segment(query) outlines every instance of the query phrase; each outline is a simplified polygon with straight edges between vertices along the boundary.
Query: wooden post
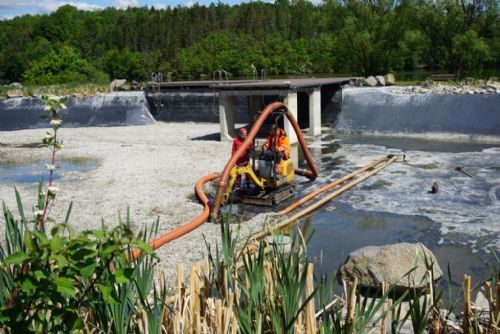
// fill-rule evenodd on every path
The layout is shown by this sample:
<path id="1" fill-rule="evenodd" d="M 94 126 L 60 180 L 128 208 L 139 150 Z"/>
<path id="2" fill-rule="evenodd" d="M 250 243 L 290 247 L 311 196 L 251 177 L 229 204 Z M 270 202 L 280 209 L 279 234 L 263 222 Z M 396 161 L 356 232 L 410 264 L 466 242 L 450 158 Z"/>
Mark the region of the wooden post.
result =
<path id="1" fill-rule="evenodd" d="M 356 302 L 356 297 L 357 297 L 356 293 L 358 281 L 358 277 L 354 277 L 354 279 L 349 289 L 349 292 L 347 308 L 346 330 L 346 333 L 352 333 L 354 321 L 354 317 Z"/>
<path id="2" fill-rule="evenodd" d="M 464 275 L 464 317 L 463 326 L 464 334 L 469 334 L 471 331 L 470 315 L 471 309 L 471 280 L 470 276 L 466 275 Z"/>
<path id="3" fill-rule="evenodd" d="M 305 332 L 309 334 L 316 334 L 317 330 L 316 328 L 315 313 L 315 301 L 313 297 L 306 305 L 305 326 Z M 306 298 L 310 296 L 314 291 L 314 285 L 313 280 L 314 282 L 313 274 L 314 264 L 310 262 L 307 266 L 306 282 L 305 293 Z"/>
<path id="4" fill-rule="evenodd" d="M 182 310 L 184 301 L 184 295 L 185 291 L 184 286 L 184 268 L 182 264 L 178 264 L 177 267 L 177 303 L 176 307 L 177 307 L 179 312 Z"/>
<path id="5" fill-rule="evenodd" d="M 497 281 L 496 284 L 496 297 L 495 306 L 496 304 L 495 313 L 495 318 L 496 324 L 498 327 L 499 318 L 500 320 L 500 282 Z"/>
<path id="6" fill-rule="evenodd" d="M 224 298 L 228 298 L 228 281 L 227 274 L 228 276 L 227 270 L 225 266 L 226 265 L 222 265 L 223 285 L 223 292 Z"/>
<path id="7" fill-rule="evenodd" d="M 388 322 L 391 327 L 389 327 L 391 333 L 392 331 L 392 325 L 391 318 L 392 320 L 391 312 L 388 312 L 386 315 L 386 323 Z M 393 300 L 389 298 L 387 301 L 387 310 L 391 310 L 393 302 Z"/>
<path id="8" fill-rule="evenodd" d="M 222 334 L 223 332 L 222 312 L 222 301 L 221 299 L 217 299 L 215 303 L 216 317 L 216 322 L 215 320 L 216 325 L 215 332 L 217 334 Z"/>
<path id="9" fill-rule="evenodd" d="M 195 328 L 195 311 L 196 313 L 195 306 L 195 285 L 194 281 L 195 277 L 195 267 L 191 265 L 189 275 L 189 323 L 187 327 L 191 333 L 194 332 Z"/>
<path id="10" fill-rule="evenodd" d="M 488 282 L 485 282 L 484 286 L 489 307 L 490 322 L 490 326 L 494 325 L 496 322 L 496 318 L 497 318 L 495 313 L 496 309 L 495 303 L 494 301 L 492 289 L 490 281 L 486 281 Z"/>
<path id="11" fill-rule="evenodd" d="M 210 263 L 208 258 L 205 258 L 204 263 L 204 295 L 207 300 L 210 296 L 210 292 L 211 288 L 210 283 Z"/>
<path id="12" fill-rule="evenodd" d="M 195 321 L 196 328 L 198 328 L 199 323 L 200 321 L 201 309 L 200 296 L 201 298 L 200 285 L 200 269 L 199 264 L 195 264 L 193 267 L 193 274 L 191 275 L 194 275 L 193 280 L 194 287 L 193 290 L 193 295 L 190 297 L 193 298 L 194 309 Z"/>
<path id="13" fill-rule="evenodd" d="M 382 315 L 380 328 L 380 332 L 381 334 L 385 334 L 386 330 L 386 316 L 384 313 L 386 312 L 387 308 L 387 302 L 384 302 L 384 303 L 381 308 Z M 387 284 L 386 282 L 382 282 L 382 299 L 385 295 L 387 288 Z"/>

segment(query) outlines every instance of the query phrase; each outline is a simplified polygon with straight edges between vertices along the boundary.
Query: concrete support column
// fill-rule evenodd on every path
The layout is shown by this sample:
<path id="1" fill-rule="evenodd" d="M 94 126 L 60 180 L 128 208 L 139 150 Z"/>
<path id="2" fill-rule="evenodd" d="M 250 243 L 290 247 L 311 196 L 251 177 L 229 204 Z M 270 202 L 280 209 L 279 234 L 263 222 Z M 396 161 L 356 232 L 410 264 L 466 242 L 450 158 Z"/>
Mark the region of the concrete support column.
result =
<path id="1" fill-rule="evenodd" d="M 219 95 L 219 107 L 220 129 L 220 135 L 221 141 L 232 140 L 235 135 L 234 126 L 234 122 L 235 102 L 233 96 Z"/>
<path id="2" fill-rule="evenodd" d="M 301 145 L 292 145 L 291 148 L 291 152 L 290 156 L 294 164 L 294 168 L 298 168 L 299 166 L 299 146 Z"/>
<path id="3" fill-rule="evenodd" d="M 321 92 L 320 88 L 315 88 L 308 92 L 309 100 L 309 128 L 308 135 L 313 136 L 317 136 L 321 135 Z"/>
<path id="4" fill-rule="evenodd" d="M 298 119 L 298 105 L 297 92 L 289 92 L 285 98 L 284 103 L 295 118 L 296 119 Z M 294 144 L 298 142 L 297 136 L 294 131 L 292 126 L 289 121 L 285 117 L 284 124 L 284 129 L 288 136 L 288 137 L 290 144 Z"/>
<path id="5" fill-rule="evenodd" d="M 250 122 L 251 124 L 256 117 L 258 111 L 260 111 L 261 107 L 261 96 L 255 95 L 253 95 L 248 97 L 249 101 L 249 109 L 250 107 L 249 114 L 250 118 Z"/>

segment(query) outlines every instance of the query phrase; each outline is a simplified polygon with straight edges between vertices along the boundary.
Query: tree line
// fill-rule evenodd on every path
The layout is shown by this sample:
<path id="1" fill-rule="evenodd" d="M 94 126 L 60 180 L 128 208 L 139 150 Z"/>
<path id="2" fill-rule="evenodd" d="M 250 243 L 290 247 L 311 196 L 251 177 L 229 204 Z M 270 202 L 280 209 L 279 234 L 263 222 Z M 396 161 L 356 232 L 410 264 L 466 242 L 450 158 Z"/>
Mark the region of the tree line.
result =
<path id="1" fill-rule="evenodd" d="M 152 72 L 162 72 L 175 79 L 210 78 L 215 70 L 225 70 L 233 77 L 252 76 L 264 69 L 266 75 L 306 75 L 310 73 L 349 73 L 355 75 L 375 75 L 393 71 L 425 68 L 453 73 L 463 76 L 489 68 L 497 68 L 500 63 L 500 26 L 499 3 L 495 0 L 325 0 L 318 5 L 305 0 L 276 0 L 275 3 L 253 2 L 230 6 L 220 3 L 207 6 L 195 4 L 191 7 L 168 7 L 162 10 L 151 7 L 121 9 L 109 8 L 98 11 L 83 11 L 69 5 L 64 5 L 50 15 L 27 15 L 0 22 L 0 78 L 6 81 L 20 81 L 28 84 L 41 85 L 70 82 L 102 82 L 115 78 L 126 78 L 130 80 L 147 80 Z"/>

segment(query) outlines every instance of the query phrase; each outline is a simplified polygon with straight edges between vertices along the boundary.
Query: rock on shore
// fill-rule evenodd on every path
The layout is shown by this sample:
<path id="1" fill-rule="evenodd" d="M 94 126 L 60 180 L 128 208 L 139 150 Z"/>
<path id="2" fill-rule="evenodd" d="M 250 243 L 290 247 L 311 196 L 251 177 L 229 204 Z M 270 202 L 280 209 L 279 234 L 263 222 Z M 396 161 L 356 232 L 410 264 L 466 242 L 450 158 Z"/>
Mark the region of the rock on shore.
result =
<path id="1" fill-rule="evenodd" d="M 380 288 L 384 282 L 394 286 L 398 289 L 404 289 L 411 287 L 422 288 L 426 286 L 427 265 L 433 264 L 434 279 L 437 280 L 442 277 L 442 271 L 433 253 L 421 243 L 400 243 L 396 244 L 383 246 L 370 246 L 359 249 L 350 254 L 345 264 L 341 265 L 340 272 L 341 278 L 348 281 L 352 281 L 357 276 L 359 286 Z"/>

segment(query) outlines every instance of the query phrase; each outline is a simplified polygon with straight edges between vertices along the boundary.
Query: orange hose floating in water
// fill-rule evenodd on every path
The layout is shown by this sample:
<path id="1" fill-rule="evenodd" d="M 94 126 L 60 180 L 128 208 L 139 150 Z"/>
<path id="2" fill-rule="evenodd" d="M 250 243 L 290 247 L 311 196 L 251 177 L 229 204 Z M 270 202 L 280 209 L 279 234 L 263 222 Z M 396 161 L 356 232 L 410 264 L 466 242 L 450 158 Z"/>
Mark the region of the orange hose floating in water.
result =
<path id="1" fill-rule="evenodd" d="M 313 192 L 308 194 L 286 208 L 277 213 L 280 215 L 285 215 L 311 199 L 315 197 L 321 193 L 330 189 L 345 182 L 362 173 L 382 163 L 383 162 L 388 160 L 389 157 L 385 156 L 358 170 L 335 181 L 320 188 Z"/>

